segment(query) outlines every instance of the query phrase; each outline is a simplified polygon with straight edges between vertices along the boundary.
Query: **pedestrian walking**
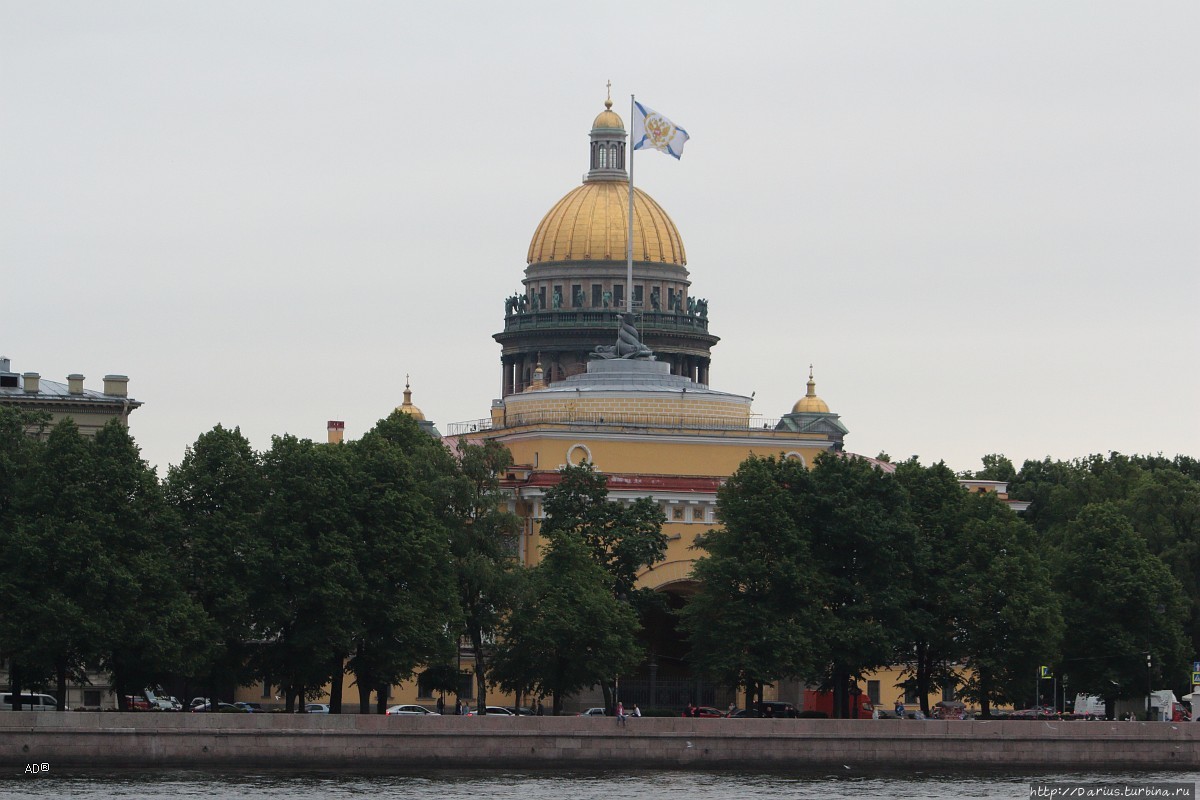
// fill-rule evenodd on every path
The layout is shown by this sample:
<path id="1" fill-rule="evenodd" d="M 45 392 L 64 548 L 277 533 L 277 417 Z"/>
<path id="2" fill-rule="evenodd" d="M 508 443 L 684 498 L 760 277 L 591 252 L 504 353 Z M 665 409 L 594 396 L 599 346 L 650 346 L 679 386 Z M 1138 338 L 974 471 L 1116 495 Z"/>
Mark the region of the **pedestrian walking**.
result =
<path id="1" fill-rule="evenodd" d="M 455 715 L 463 715 L 463 705 L 461 699 L 456 699 L 455 708 Z"/>
<path id="2" fill-rule="evenodd" d="M 444 695 L 439 696 L 436 705 L 438 715 L 443 715 L 445 710 L 445 702 Z"/>

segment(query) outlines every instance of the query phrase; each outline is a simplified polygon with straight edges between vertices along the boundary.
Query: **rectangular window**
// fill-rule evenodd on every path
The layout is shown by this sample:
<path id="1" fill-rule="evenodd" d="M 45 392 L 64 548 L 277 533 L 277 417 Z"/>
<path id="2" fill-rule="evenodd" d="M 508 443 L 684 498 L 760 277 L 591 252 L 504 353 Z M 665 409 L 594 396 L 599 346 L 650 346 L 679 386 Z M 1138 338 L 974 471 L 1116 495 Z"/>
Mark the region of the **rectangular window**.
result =
<path id="1" fill-rule="evenodd" d="M 697 507 L 692 509 L 692 520 L 695 522 L 705 522 L 706 510 L 703 508 Z"/>
<path id="2" fill-rule="evenodd" d="M 683 521 L 685 511 L 683 507 L 679 506 L 672 507 L 672 519 L 676 521 Z"/>
<path id="3" fill-rule="evenodd" d="M 644 294 L 644 285 L 637 285 L 633 287 L 633 302 L 635 307 L 641 306 L 643 304 Z"/>
<path id="4" fill-rule="evenodd" d="M 868 697 L 872 704 L 877 706 L 881 704 L 880 693 L 880 680 L 867 680 L 867 691 Z"/>
<path id="5" fill-rule="evenodd" d="M 578 308 L 584 306 L 584 296 L 581 285 L 576 284 L 572 286 L 572 307 Z"/>
<path id="6" fill-rule="evenodd" d="M 614 307 L 621 308 L 625 305 L 624 284 L 617 283 L 613 285 L 613 293 Z"/>
<path id="7" fill-rule="evenodd" d="M 915 687 L 910 684 L 904 687 L 904 702 L 909 705 L 918 703 L 918 696 Z"/>
<path id="8" fill-rule="evenodd" d="M 591 284 L 591 306 L 594 308 L 601 308 L 603 304 L 603 288 L 601 284 Z"/>
<path id="9" fill-rule="evenodd" d="M 83 704 L 85 707 L 98 708 L 101 704 L 101 690 L 84 689 L 83 694 Z"/>
<path id="10" fill-rule="evenodd" d="M 546 288 L 543 286 L 538 289 L 537 292 L 539 299 L 539 310 L 545 310 L 547 306 L 546 305 Z"/>
<path id="11" fill-rule="evenodd" d="M 942 700 L 948 702 L 955 701 L 957 700 L 956 691 L 956 687 L 953 683 L 942 686 Z"/>

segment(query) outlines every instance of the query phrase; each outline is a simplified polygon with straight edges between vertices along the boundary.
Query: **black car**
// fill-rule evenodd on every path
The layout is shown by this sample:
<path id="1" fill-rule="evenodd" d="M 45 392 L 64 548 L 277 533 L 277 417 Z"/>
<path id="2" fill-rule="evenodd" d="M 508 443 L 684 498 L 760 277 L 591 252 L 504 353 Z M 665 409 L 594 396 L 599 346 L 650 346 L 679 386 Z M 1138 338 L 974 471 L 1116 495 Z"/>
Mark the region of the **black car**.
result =
<path id="1" fill-rule="evenodd" d="M 779 701 L 765 701 L 754 704 L 751 708 L 739 710 L 729 715 L 732 718 L 798 718 L 800 714 L 799 710 L 791 703 Z"/>

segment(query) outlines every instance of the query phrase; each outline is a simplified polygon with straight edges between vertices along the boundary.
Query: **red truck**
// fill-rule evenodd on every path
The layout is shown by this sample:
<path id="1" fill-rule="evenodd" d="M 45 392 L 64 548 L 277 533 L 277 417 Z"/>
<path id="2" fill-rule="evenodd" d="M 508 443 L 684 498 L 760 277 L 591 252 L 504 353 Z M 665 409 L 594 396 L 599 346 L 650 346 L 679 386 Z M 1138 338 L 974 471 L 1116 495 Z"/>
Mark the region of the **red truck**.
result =
<path id="1" fill-rule="evenodd" d="M 833 692 L 805 689 L 803 697 L 803 711 L 822 713 L 831 718 L 835 716 L 833 706 Z M 873 719 L 874 707 L 868 695 L 861 693 L 855 693 L 850 696 L 850 718 L 865 719 Z"/>

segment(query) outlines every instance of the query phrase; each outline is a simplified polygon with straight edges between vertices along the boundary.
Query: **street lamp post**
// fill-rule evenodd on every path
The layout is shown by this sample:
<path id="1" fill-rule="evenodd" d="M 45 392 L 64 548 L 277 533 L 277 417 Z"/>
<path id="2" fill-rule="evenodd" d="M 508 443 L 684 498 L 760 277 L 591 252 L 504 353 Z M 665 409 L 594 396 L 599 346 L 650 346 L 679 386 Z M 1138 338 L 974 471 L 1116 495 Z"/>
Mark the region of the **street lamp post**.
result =
<path id="1" fill-rule="evenodd" d="M 1146 720 L 1150 722 L 1150 715 L 1152 691 L 1152 678 L 1151 674 L 1152 662 L 1152 657 L 1150 652 L 1148 651 L 1146 655 L 1147 673 L 1147 683 L 1146 714 Z"/>

